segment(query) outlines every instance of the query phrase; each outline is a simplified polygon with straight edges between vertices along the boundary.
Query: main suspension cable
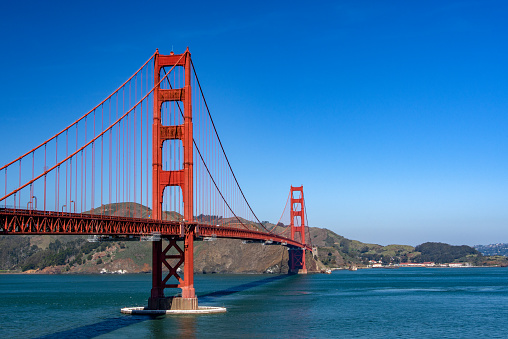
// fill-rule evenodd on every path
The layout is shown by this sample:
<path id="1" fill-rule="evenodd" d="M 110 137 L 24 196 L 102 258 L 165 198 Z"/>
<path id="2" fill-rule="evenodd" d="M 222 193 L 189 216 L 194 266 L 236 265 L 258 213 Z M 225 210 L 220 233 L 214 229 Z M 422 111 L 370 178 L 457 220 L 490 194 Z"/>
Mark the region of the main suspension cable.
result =
<path id="1" fill-rule="evenodd" d="M 234 212 L 223 195 L 217 184 L 214 179 L 204 159 L 196 142 L 193 137 L 193 143 L 196 149 L 197 150 L 201 160 L 211 179 L 218 192 L 231 212 L 242 226 L 248 230 L 249 230 L 248 226 L 246 226 Z M 166 74 L 165 67 L 162 68 L 165 74 L 165 77 L 171 89 L 173 88 L 171 83 L 169 79 Z M 184 118 L 184 114 L 180 105 L 178 101 L 177 100 L 177 105 L 181 114 L 182 118 Z"/>
<path id="2" fill-rule="evenodd" d="M 208 106 L 201 86 L 194 66 L 191 59 L 191 65 L 195 76 L 206 108 L 211 122 L 216 135 L 225 158 L 229 168 L 237 185 L 237 186 L 245 201 L 250 210 L 258 222 L 258 224 L 262 226 L 268 233 L 271 233 L 261 222 L 254 212 L 246 198 L 242 190 L 234 173 L 230 163 L 228 159 L 221 141 L 214 123 Z"/>
<path id="3" fill-rule="evenodd" d="M 52 167 L 48 169 L 41 174 L 35 178 L 29 181 L 25 184 L 14 190 L 10 193 L 0 198 L 0 202 L 7 198 L 33 183 L 53 170 L 58 167 L 62 164 L 70 159 L 80 152 L 84 150 L 90 145 L 94 143 L 98 138 L 103 136 L 106 132 L 113 128 L 117 123 L 119 123 L 127 116 L 154 91 L 155 87 L 160 85 L 160 83 L 166 78 L 163 78 L 142 98 L 129 110 L 126 112 L 107 128 L 88 142 L 82 147 L 66 157 L 66 158 L 57 163 Z M 174 69 L 174 65 L 171 70 Z"/>
<path id="4" fill-rule="evenodd" d="M 278 221 L 275 225 L 270 231 L 270 233 L 276 228 L 279 222 L 281 222 L 290 199 L 291 193 L 292 192 L 290 192 L 287 199 L 286 204 L 282 213 L 281 216 Z"/>
<path id="5" fill-rule="evenodd" d="M 139 71 L 145 67 L 148 63 L 154 57 L 155 53 L 137 70 L 137 71 L 118 88 L 110 95 L 88 112 L 78 119 L 73 123 L 61 131 L 56 134 L 52 137 L 33 149 L 27 152 L 21 156 L 0 168 L 0 171 L 8 167 L 31 153 L 35 151 L 57 137 L 62 134 L 73 126 L 77 124 L 85 118 L 112 97 L 125 85 L 135 76 L 137 75 Z"/>

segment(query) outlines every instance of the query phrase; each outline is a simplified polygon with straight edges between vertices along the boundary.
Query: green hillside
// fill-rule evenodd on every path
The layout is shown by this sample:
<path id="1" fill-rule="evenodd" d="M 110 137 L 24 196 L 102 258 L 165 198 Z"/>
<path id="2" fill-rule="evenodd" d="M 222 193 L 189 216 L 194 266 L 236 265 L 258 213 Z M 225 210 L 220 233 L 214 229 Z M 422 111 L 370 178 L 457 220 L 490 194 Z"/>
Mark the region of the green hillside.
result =
<path id="1" fill-rule="evenodd" d="M 77 273 L 124 272 L 131 273 L 151 271 L 151 242 L 121 240 L 106 242 L 88 242 L 86 236 L 12 236 L 0 235 L 0 272 Z M 439 243 L 427 243 L 414 247 L 406 245 L 394 245 L 382 246 L 348 239 L 324 228 L 310 228 L 306 238 L 317 250 L 307 254 L 307 262 L 309 271 L 320 271 L 326 268 L 366 267 L 373 262 L 386 265 L 410 262 L 418 263 L 428 261 L 437 263 L 454 262 L 468 262 L 474 265 L 508 265 L 507 257 L 491 256 L 484 256 L 472 247 L 466 246 L 455 246 Z M 265 246 L 261 244 L 244 244 L 240 240 L 226 239 L 218 239 L 210 242 L 196 241 L 194 266 L 197 273 L 266 273 L 287 272 L 287 249 L 282 246 Z M 103 206 L 88 213 L 103 213 L 120 216 L 125 215 L 146 217 L 151 214 L 151 210 L 139 204 L 124 203 Z M 201 221 L 225 224 L 238 227 L 238 219 L 222 219 L 215 216 L 200 215 L 196 218 Z M 289 230 L 286 226 L 263 222 L 264 227 L 288 236 Z M 181 215 L 174 212 L 164 212 L 164 219 L 169 220 L 181 220 Z M 241 219 L 243 223 L 258 230 L 262 227 Z"/>

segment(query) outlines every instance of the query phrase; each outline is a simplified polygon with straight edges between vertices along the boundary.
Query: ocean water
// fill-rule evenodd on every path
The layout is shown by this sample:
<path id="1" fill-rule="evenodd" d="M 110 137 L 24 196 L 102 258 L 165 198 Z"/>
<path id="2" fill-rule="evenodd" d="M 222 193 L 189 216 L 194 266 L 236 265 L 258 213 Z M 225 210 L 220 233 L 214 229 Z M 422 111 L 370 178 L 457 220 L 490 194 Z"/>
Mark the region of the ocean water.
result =
<path id="1" fill-rule="evenodd" d="M 195 286 L 198 293 L 200 305 L 225 306 L 228 310 L 226 314 L 190 316 L 166 316 L 154 317 L 122 315 L 119 308 L 127 306 L 144 306 L 151 287 L 151 275 L 0 275 L 0 338 L 95 338 L 118 338 L 122 337 L 155 338 L 183 337 L 194 338 L 441 338 L 508 338 L 508 268 L 401 268 L 348 271 L 336 271 L 329 275 L 317 274 L 293 276 L 281 275 L 195 275 Z"/>

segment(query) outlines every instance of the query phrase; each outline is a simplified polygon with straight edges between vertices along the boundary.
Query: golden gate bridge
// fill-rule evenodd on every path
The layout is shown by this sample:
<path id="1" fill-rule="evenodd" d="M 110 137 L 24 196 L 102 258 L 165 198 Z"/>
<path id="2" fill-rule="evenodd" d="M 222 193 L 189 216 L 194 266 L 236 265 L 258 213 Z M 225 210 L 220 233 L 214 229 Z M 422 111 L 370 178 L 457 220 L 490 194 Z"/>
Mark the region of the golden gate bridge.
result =
<path id="1" fill-rule="evenodd" d="M 286 215 L 290 220 L 283 226 L 267 227 L 260 221 L 247 200 L 237 180 L 218 134 L 188 49 L 182 54 L 161 55 L 157 50 L 127 81 L 94 108 L 61 131 L 33 149 L 0 168 L 0 206 L 0 235 L 86 235 L 111 236 L 119 240 L 131 237 L 152 237 L 152 287 L 147 309 L 156 310 L 176 309 L 197 310 L 198 305 L 193 278 L 193 242 L 208 237 L 242 239 L 284 245 L 289 249 L 289 268 L 291 273 L 306 273 L 305 254 L 311 247 L 306 240 L 307 224 L 303 192 L 303 187 L 292 187 L 279 223 Z M 166 297 L 164 289 L 181 289 L 181 295 Z M 127 213 L 120 214 L 112 207 L 119 204 L 129 206 Z"/>

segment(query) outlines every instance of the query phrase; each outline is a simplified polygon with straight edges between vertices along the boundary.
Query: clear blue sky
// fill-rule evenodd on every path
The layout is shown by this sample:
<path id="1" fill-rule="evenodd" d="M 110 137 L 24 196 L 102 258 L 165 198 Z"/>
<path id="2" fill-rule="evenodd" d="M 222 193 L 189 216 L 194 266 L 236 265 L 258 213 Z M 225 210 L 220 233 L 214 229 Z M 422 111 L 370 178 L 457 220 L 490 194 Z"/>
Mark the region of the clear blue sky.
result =
<path id="1" fill-rule="evenodd" d="M 484 244 L 508 241 L 508 3 L 504 1 L 392 1 L 268 2 L 152 1 L 137 2 L 77 1 L 3 1 L 0 5 L 1 66 L 0 81 L 0 129 L 1 135 L 0 164 L 6 163 L 54 134 L 96 105 L 126 79 L 159 47 L 160 53 L 183 52 L 188 45 L 224 146 L 246 195 L 261 219 L 277 221 L 284 206 L 290 185 L 303 185 L 310 225 L 325 227 L 352 239 L 383 244 L 398 243 L 414 245 L 431 240 L 457 244 Z"/>

